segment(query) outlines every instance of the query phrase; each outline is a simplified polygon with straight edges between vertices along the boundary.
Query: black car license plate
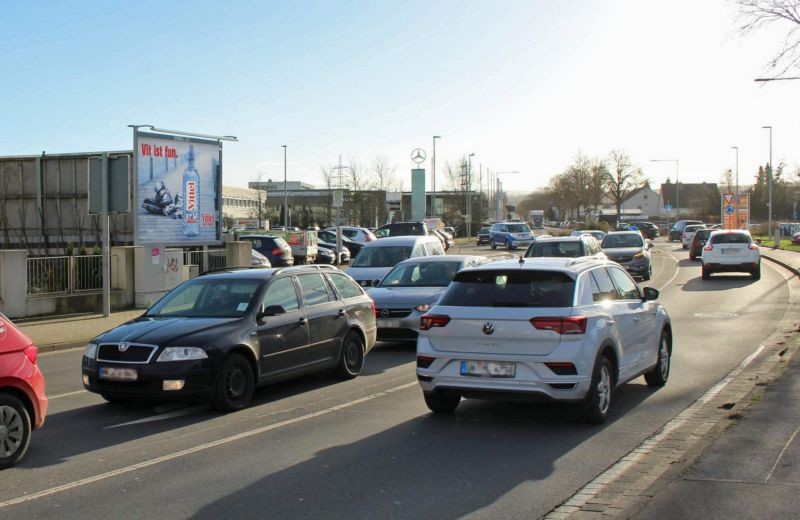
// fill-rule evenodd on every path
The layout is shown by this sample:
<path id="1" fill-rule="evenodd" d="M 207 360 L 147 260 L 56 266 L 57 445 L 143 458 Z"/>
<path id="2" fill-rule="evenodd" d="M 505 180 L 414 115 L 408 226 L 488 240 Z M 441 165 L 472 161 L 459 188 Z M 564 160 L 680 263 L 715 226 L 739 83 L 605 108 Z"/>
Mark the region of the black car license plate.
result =
<path id="1" fill-rule="evenodd" d="M 138 372 L 134 368 L 100 367 L 98 376 L 101 379 L 112 381 L 120 381 L 124 382 L 129 381 L 136 381 L 138 378 Z"/>

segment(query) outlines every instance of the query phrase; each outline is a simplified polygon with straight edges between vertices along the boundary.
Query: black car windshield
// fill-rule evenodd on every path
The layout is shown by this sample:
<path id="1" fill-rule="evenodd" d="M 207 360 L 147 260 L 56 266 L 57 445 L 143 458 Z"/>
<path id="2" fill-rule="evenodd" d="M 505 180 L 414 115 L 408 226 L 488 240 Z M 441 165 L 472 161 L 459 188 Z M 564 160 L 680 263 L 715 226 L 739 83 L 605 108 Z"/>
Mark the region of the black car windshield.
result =
<path id="1" fill-rule="evenodd" d="M 180 285 L 170 292 L 146 312 L 144 316 L 157 317 L 223 317 L 230 318 L 241 317 L 247 310 L 262 281 L 257 280 L 211 279 L 197 278 Z"/>
<path id="2" fill-rule="evenodd" d="M 381 247 L 368 247 L 361 250 L 351 264 L 352 267 L 392 267 L 400 262 L 409 258 L 413 249 L 409 246 L 385 246 Z"/>
<path id="3" fill-rule="evenodd" d="M 518 270 L 478 270 L 461 272 L 457 275 L 439 302 L 439 305 L 450 306 L 483 307 L 571 307 L 573 300 L 575 282 L 568 274 L 556 271 Z"/>
<path id="4" fill-rule="evenodd" d="M 641 236 L 636 234 L 612 235 L 610 234 L 603 239 L 601 246 L 603 249 L 610 248 L 622 248 L 643 247 L 643 240 Z"/>
<path id="5" fill-rule="evenodd" d="M 396 266 L 380 283 L 379 287 L 420 287 L 425 286 L 444 287 L 448 285 L 460 268 L 460 262 L 415 262 Z"/>

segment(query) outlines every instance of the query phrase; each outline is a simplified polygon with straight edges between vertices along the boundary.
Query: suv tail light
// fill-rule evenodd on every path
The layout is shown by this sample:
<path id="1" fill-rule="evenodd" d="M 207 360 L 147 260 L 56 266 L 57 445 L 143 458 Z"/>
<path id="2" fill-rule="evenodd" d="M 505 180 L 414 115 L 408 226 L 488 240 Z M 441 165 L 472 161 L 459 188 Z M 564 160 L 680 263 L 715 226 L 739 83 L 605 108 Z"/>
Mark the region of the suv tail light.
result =
<path id="1" fill-rule="evenodd" d="M 430 367 L 430 366 L 433 362 L 435 359 L 434 357 L 426 356 L 418 356 L 417 359 L 417 367 L 425 369 Z"/>
<path id="2" fill-rule="evenodd" d="M 29 359 L 31 363 L 35 365 L 37 361 L 38 355 L 38 349 L 35 345 L 31 345 L 22 350 L 23 352 L 28 359 Z"/>
<path id="3" fill-rule="evenodd" d="M 710 245 L 706 245 L 703 249 L 705 251 L 711 251 L 713 250 L 713 246 L 709 244 Z"/>
<path id="4" fill-rule="evenodd" d="M 574 364 L 569 362 L 546 362 L 545 365 L 553 372 L 558 375 L 577 375 L 577 370 Z"/>
<path id="5" fill-rule="evenodd" d="M 373 300 L 371 300 L 373 311 L 373 313 L 376 318 L 378 317 L 378 313 L 375 301 Z"/>
<path id="6" fill-rule="evenodd" d="M 755 244 L 750 244 L 749 247 L 749 249 L 754 250 L 758 250 L 758 246 Z"/>
<path id="7" fill-rule="evenodd" d="M 374 239 L 369 235 L 365 235 L 364 239 L 366 243 L 367 242 L 370 242 Z"/>
<path id="8" fill-rule="evenodd" d="M 444 327 L 450 322 L 450 317 L 446 315 L 426 314 L 421 317 L 420 322 L 420 330 L 428 330 L 434 327 Z"/>
<path id="9" fill-rule="evenodd" d="M 278 257 L 282 255 L 283 251 L 281 248 L 277 247 L 274 247 L 271 252 L 272 256 L 278 256 Z"/>
<path id="10" fill-rule="evenodd" d="M 561 335 L 572 335 L 583 334 L 586 332 L 587 318 L 582 316 L 572 316 L 568 317 L 539 317 L 533 318 L 529 321 L 537 330 L 551 330 Z"/>

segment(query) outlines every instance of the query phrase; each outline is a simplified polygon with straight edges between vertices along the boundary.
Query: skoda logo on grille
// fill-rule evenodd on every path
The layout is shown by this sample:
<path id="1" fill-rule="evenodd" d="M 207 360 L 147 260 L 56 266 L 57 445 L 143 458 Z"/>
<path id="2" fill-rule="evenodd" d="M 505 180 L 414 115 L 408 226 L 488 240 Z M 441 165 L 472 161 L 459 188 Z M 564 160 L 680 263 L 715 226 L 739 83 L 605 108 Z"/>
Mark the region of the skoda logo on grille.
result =
<path id="1" fill-rule="evenodd" d="M 129 344 L 127 343 L 120 343 L 118 346 L 118 350 L 121 352 L 125 352 L 129 347 Z"/>
<path id="2" fill-rule="evenodd" d="M 491 322 L 487 322 L 483 325 L 482 330 L 484 334 L 489 335 L 493 334 L 494 330 L 494 326 Z"/>
<path id="3" fill-rule="evenodd" d="M 382 309 L 380 313 L 381 317 L 385 318 L 389 316 L 390 312 L 389 309 Z"/>

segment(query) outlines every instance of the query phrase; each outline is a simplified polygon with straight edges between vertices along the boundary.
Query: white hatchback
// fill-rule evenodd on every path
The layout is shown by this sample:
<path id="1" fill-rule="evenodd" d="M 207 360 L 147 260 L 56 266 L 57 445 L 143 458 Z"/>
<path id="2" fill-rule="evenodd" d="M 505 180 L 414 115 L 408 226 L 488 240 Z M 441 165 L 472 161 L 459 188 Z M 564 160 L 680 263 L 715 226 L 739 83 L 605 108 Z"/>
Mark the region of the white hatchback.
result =
<path id="1" fill-rule="evenodd" d="M 705 229 L 705 225 L 701 224 L 699 225 L 687 225 L 684 229 L 681 235 L 681 241 L 683 249 L 688 249 L 691 245 L 694 235 L 697 231 L 701 229 Z"/>
<path id="2" fill-rule="evenodd" d="M 421 318 L 417 349 L 417 374 L 427 406 L 436 413 L 453 412 L 462 398 L 543 399 L 581 403 L 588 421 L 599 423 L 606 420 L 615 388 L 643 374 L 649 386 L 663 386 L 668 379 L 672 349 L 672 330 L 668 312 L 657 302 L 658 290 L 651 288 L 640 289 L 626 271 L 613 261 L 584 258 L 535 258 L 496 262 L 460 271 L 437 304 Z"/>
<path id="3" fill-rule="evenodd" d="M 702 263 L 702 276 L 703 280 L 709 280 L 713 273 L 722 272 L 748 272 L 754 280 L 760 280 L 760 251 L 747 230 L 719 230 L 711 233 L 703 249 L 701 257 Z"/>

